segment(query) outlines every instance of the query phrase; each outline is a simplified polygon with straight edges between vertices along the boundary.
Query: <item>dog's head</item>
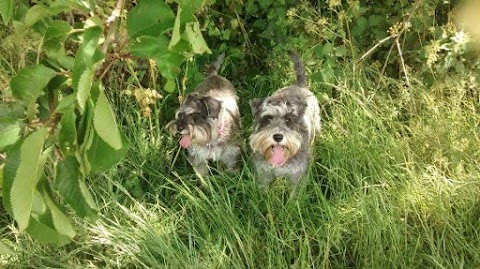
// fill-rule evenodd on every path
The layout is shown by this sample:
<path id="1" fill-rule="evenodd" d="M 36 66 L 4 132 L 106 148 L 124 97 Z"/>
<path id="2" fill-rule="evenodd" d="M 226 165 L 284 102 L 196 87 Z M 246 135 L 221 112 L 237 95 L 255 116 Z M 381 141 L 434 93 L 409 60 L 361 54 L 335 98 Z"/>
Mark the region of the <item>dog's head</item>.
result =
<path id="1" fill-rule="evenodd" d="M 218 120 L 217 120 L 222 106 L 221 101 L 215 99 L 207 95 L 204 95 L 194 92 L 187 96 L 175 114 L 175 119 L 169 122 L 166 127 L 170 134 L 175 135 L 180 135 L 181 138 L 179 143 L 181 147 L 186 148 L 190 147 L 192 144 L 201 145 L 205 145 L 218 137 L 217 124 Z"/>
<path id="2" fill-rule="evenodd" d="M 254 130 L 249 139 L 250 147 L 256 152 L 260 152 L 268 162 L 275 166 L 283 166 L 291 158 L 297 154 L 303 143 L 309 143 L 305 138 L 307 131 L 303 118 L 307 104 L 302 100 L 276 100 L 269 98 L 264 99 L 255 99 L 249 102 L 253 113 L 255 115 Z"/>

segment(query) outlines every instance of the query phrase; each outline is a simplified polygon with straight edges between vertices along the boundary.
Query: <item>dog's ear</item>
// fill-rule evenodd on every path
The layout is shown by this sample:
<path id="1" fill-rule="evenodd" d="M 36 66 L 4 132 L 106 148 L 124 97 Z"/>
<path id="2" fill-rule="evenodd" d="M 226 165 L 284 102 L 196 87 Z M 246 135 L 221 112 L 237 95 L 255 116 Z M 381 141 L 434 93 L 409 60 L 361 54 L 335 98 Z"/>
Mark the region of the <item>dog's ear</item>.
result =
<path id="1" fill-rule="evenodd" d="M 187 105 L 188 105 L 193 102 L 199 98 L 199 96 L 197 92 L 193 92 L 188 94 L 184 97 L 184 98 L 182 102 L 182 104 Z"/>
<path id="2" fill-rule="evenodd" d="M 176 129 L 175 120 L 173 120 L 168 123 L 167 123 L 165 127 L 164 127 L 166 131 L 168 131 L 171 135 L 175 135 L 176 131 Z"/>
<path id="3" fill-rule="evenodd" d="M 257 98 L 249 101 L 250 106 L 253 114 L 256 115 L 256 114 L 260 108 L 260 107 L 264 100 L 263 98 Z"/>
<path id="4" fill-rule="evenodd" d="M 303 116 L 305 112 L 307 107 L 307 103 L 303 102 L 301 102 L 297 104 L 297 113 L 298 117 L 303 117 Z"/>
<path id="5" fill-rule="evenodd" d="M 206 97 L 201 99 L 202 103 L 203 103 L 206 110 L 206 114 L 210 117 L 216 118 L 219 114 L 222 106 L 222 102 L 216 99 L 210 97 Z"/>

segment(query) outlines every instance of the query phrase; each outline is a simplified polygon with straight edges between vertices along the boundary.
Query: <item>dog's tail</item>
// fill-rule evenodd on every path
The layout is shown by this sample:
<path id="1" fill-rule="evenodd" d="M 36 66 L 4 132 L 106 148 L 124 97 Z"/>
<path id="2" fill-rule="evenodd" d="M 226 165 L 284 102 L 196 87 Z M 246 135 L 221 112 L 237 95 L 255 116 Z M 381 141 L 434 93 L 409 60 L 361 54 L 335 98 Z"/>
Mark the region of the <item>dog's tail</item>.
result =
<path id="1" fill-rule="evenodd" d="M 217 59 L 211 64 L 209 66 L 207 70 L 207 74 L 210 76 L 211 75 L 217 75 L 220 68 L 224 60 L 225 54 L 226 53 L 221 53 L 223 54 L 219 55 Z"/>
<path id="2" fill-rule="evenodd" d="M 305 71 L 304 66 L 301 59 L 300 58 L 294 51 L 289 50 L 288 52 L 293 61 L 297 80 L 296 84 L 301 87 L 305 87 L 308 85 Z"/>

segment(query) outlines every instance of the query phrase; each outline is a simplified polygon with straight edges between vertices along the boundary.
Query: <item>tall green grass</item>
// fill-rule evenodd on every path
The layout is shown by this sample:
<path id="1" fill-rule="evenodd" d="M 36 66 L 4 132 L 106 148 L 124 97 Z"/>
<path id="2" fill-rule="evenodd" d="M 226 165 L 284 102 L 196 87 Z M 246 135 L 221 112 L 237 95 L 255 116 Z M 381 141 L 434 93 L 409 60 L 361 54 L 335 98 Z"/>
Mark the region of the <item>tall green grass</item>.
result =
<path id="1" fill-rule="evenodd" d="M 295 190 L 287 182 L 279 180 L 268 190 L 257 186 L 248 155 L 244 154 L 244 167 L 234 176 L 214 169 L 213 176 L 198 179 L 186 161 L 184 152 L 178 152 L 176 142 L 161 129 L 171 113 L 171 106 L 165 102 L 159 105 L 152 120 L 143 119 L 132 101 L 121 95 L 113 95 L 119 117 L 132 144 L 128 157 L 107 173 L 90 178 L 89 183 L 101 207 L 100 219 L 91 223 L 76 219 L 79 234 L 74 243 L 60 249 L 36 244 L 24 235 L 17 234 L 13 226 L 2 230 L 17 253 L 0 261 L 6 268 L 478 268 L 480 264 L 480 209 L 479 116 L 475 103 L 466 98 L 461 84 L 435 89 L 416 83 L 415 88 L 406 89 L 401 82 L 384 77 L 378 72 L 371 76 L 363 71 L 352 72 L 352 66 L 347 66 L 335 85 L 336 97 L 323 102 L 323 130 L 315 145 L 314 158 L 308 176 Z M 251 119 L 245 99 L 255 96 L 266 96 L 273 88 L 292 80 L 280 75 L 290 72 L 286 64 L 270 76 L 262 75 L 250 81 L 250 88 L 240 86 L 245 134 L 249 132 Z M 327 85 L 313 82 L 312 88 L 319 96 Z M 393 89 L 395 94 L 387 94 L 386 89 Z M 458 95 L 446 95 L 446 89 Z M 265 87 L 266 81 L 271 81 L 271 87 Z"/>
<path id="2" fill-rule="evenodd" d="M 104 81 L 121 125 L 131 144 L 127 158 L 108 172 L 88 178 L 88 183 L 100 207 L 100 217 L 92 222 L 75 219 L 78 234 L 73 243 L 61 248 L 39 244 L 17 231 L 13 222 L 0 207 L 0 236 L 16 252 L 12 256 L 0 256 L 0 267 L 13 268 L 355 268 L 480 268 L 480 124 L 478 83 L 470 77 L 432 71 L 433 81 L 425 82 L 427 75 L 413 72 L 426 68 L 414 58 L 422 52 L 405 51 L 405 56 L 411 65 L 411 87 L 405 87 L 405 81 L 391 76 L 397 70 L 392 59 L 386 74 L 380 71 L 375 60 L 385 61 L 389 49 L 383 48 L 376 59 L 357 66 L 355 55 L 366 50 L 383 35 L 386 29 L 374 29 L 371 34 L 358 38 L 329 36 L 328 32 L 307 32 L 273 42 L 264 37 L 260 24 L 250 23 L 254 45 L 233 47 L 246 55 L 241 59 L 227 56 L 222 72 L 236 85 L 240 98 L 244 142 L 243 165 L 239 173 L 231 174 L 212 168 L 212 176 L 197 178 L 175 140 L 168 136 L 162 127 L 173 117 L 177 99 L 176 94 L 168 94 L 154 107 L 151 119 L 143 118 L 137 103 L 120 92 L 132 86 L 130 70 L 144 68 L 141 62 L 116 64 Z M 248 103 L 251 98 L 264 97 L 294 80 L 293 69 L 285 51 L 294 47 L 303 57 L 309 74 L 318 73 L 327 61 L 335 72 L 329 84 L 311 78 L 311 87 L 321 101 L 323 122 L 322 132 L 315 144 L 312 163 L 307 176 L 298 187 L 280 179 L 269 189 L 258 187 L 245 141 L 251 130 L 252 117 Z M 9 75 L 25 64 L 35 47 L 27 41 L 12 38 L 0 46 L 0 88 L 7 88 Z M 343 21 L 336 22 L 337 13 L 322 14 L 302 0 L 304 7 L 292 24 L 293 32 L 308 30 L 303 24 L 332 20 L 325 28 L 339 26 Z M 189 63 L 184 70 L 189 90 L 198 82 L 202 67 L 210 59 L 202 56 Z M 325 42 L 352 48 L 351 58 L 319 56 L 319 44 Z M 142 86 L 158 89 L 156 76 L 143 75 Z M 416 42 L 401 44 L 421 48 L 431 36 L 425 35 Z M 242 44 L 243 38 L 226 42 Z M 7 36 L 6 29 L 1 28 L 0 36 Z M 220 42 L 217 37 L 209 37 L 214 42 Z M 283 24 L 274 29 L 284 31 Z M 139 65 L 128 69 L 125 64 Z M 414 35 L 407 33 L 410 42 Z M 264 50 L 255 51 L 257 45 Z"/>

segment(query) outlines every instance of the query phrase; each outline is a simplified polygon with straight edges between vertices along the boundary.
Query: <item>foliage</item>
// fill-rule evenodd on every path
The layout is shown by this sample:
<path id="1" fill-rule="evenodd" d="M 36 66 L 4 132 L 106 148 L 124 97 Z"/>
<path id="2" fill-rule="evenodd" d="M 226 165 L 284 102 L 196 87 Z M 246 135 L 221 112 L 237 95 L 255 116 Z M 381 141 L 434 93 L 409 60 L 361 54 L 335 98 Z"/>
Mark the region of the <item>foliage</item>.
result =
<path id="1" fill-rule="evenodd" d="M 3 171 L 3 205 L 17 223 L 19 232 L 26 231 L 40 242 L 62 245 L 69 242 L 76 234 L 67 213 L 66 204 L 80 217 L 92 219 L 97 217 L 98 207 L 85 181 L 92 172 L 103 172 L 122 159 L 127 152 L 129 142 L 117 123 L 114 111 L 109 102 L 102 82 L 100 72 L 108 61 L 106 57 L 111 52 L 112 34 L 119 26 L 116 20 L 122 10 L 120 6 L 113 10 L 111 17 L 106 18 L 103 10 L 92 1 L 41 1 L 32 5 L 25 1 L 5 1 L 0 7 L 0 13 L 5 23 L 13 22 L 13 31 L 20 35 L 32 29 L 41 39 L 36 60 L 17 71 L 10 81 L 10 91 L 13 99 L 2 107 L 1 114 L 0 149 L 6 152 L 6 162 Z M 162 76 L 168 80 L 166 90 L 171 91 L 175 89 L 175 78 L 179 72 L 181 63 L 195 54 L 210 52 L 203 38 L 194 14 L 203 2 L 178 3 L 176 18 L 170 5 L 162 2 L 142 0 L 128 13 L 127 22 L 129 49 L 133 55 L 154 60 Z M 83 18 L 83 24 L 76 18 L 69 18 L 67 14 L 75 14 Z"/>
<path id="2" fill-rule="evenodd" d="M 479 138 L 478 48 L 473 34 L 456 21 L 459 1 L 427 0 L 297 1 L 289 0 L 164 1 L 142 0 L 136 6 L 126 3 L 110 26 L 104 22 L 117 4 L 112 0 L 94 6 L 92 1 L 78 1 L 73 11 L 54 13 L 49 5 L 55 3 L 57 12 L 65 1 L 45 1 L 44 7 L 31 10 L 27 23 L 32 27 L 1 26 L 0 83 L 13 76 L 13 88 L 1 95 L 8 104 L 0 104 L 0 144 L 5 143 L 6 162 L 3 168 L 4 208 L 33 198 L 32 216 L 47 211 L 49 218 L 31 218 L 27 230 L 33 235 L 42 227 L 46 231 L 33 242 L 11 225 L 12 220 L 0 214 L 6 245 L 16 250 L 15 254 L 4 256 L 7 267 L 56 267 L 263 268 L 471 268 L 480 265 L 479 218 Z M 252 120 L 247 101 L 254 97 L 263 97 L 295 79 L 285 51 L 292 48 L 300 53 L 306 65 L 311 87 L 321 102 L 323 126 L 309 174 L 304 183 L 295 190 L 280 180 L 268 191 L 257 187 L 246 149 L 242 171 L 233 175 L 214 170 L 213 176 L 198 179 L 171 137 L 163 129 L 184 94 L 192 90 L 201 79 L 203 68 L 213 57 L 196 55 L 212 51 L 213 56 L 225 51 L 227 59 L 220 72 L 234 83 L 239 93 L 244 137 L 248 137 Z M 18 180 L 29 163 L 44 173 L 28 175 L 30 186 L 38 180 L 34 193 L 23 194 L 11 183 L 22 184 L 27 178 Z M 9 15 L 0 4 L 1 17 L 22 22 L 31 5 L 22 3 Z M 48 93 L 60 87 L 62 98 L 53 110 L 60 116 L 49 122 Z M 82 219 L 99 213 L 95 222 L 86 222 L 79 218 L 64 219 L 66 209 L 73 211 Z M 25 212 L 11 212 L 19 227 L 25 227 Z M 71 243 L 61 247 L 41 246 L 36 242 Z M 22 156 L 28 142 L 37 154 Z M 14 89 L 16 85 L 33 88 L 28 94 Z M 22 80 L 26 75 L 38 79 L 37 84 Z M 4 198 L 13 192 L 21 195 L 13 201 Z M 44 122 L 39 125 L 29 114 Z M 475 28 L 478 23 L 466 21 Z"/>

